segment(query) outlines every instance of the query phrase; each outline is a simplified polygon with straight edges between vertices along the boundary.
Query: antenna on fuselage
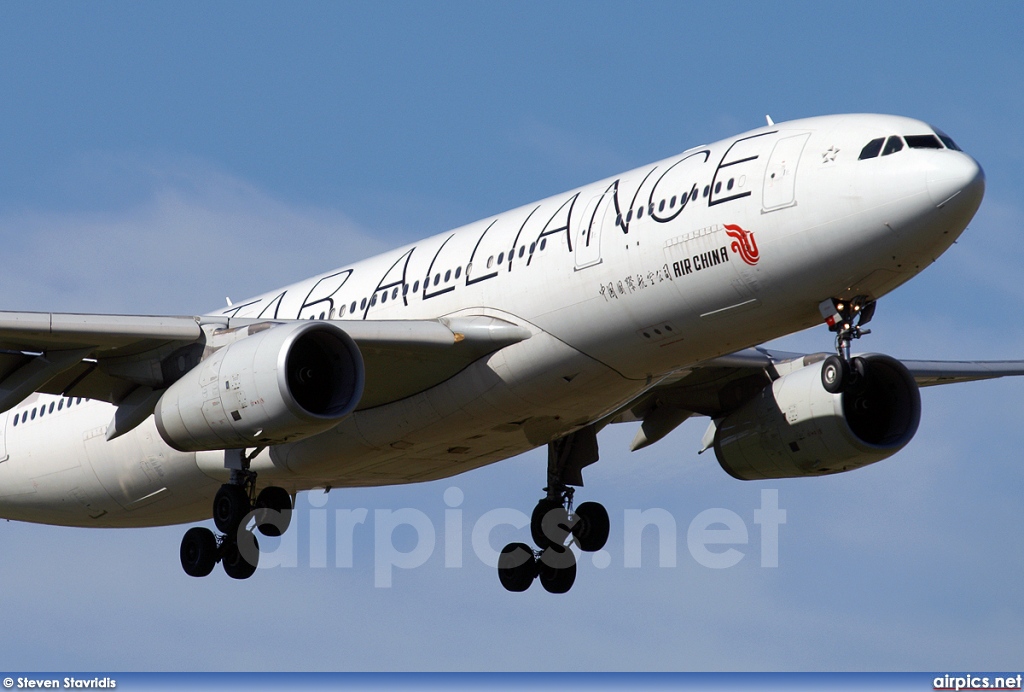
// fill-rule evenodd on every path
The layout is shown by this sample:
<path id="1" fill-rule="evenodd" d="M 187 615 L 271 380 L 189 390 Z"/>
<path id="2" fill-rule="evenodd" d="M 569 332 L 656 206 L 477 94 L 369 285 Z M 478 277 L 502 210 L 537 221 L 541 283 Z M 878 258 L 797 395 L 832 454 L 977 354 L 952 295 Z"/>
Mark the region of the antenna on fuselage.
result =
<path id="1" fill-rule="evenodd" d="M 768 126 L 771 127 L 775 125 L 775 124 L 770 115 L 766 114 L 765 116 L 767 123 Z"/>

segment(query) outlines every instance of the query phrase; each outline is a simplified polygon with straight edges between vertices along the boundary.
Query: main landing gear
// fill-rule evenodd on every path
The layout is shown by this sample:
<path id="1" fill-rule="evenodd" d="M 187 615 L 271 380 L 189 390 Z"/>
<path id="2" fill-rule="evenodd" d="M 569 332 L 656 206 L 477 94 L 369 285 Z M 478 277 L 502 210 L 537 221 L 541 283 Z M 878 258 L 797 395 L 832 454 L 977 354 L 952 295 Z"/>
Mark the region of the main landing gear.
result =
<path id="1" fill-rule="evenodd" d="M 231 470 L 231 481 L 221 486 L 214 499 L 212 515 L 217 528 L 223 534 L 217 535 L 205 527 L 193 527 L 186 532 L 181 542 L 180 558 L 183 569 L 189 576 L 202 577 L 211 573 L 217 562 L 221 563 L 227 575 L 235 579 L 247 579 L 255 572 L 259 559 L 259 548 L 255 533 L 246 526 L 250 517 L 255 520 L 255 529 L 266 536 L 281 536 L 291 523 L 292 499 L 287 491 L 277 486 L 266 486 L 256 495 L 256 473 L 249 469 L 251 461 L 263 448 L 258 448 L 246 457 L 244 450 L 226 450 L 225 455 L 225 466 Z"/>
<path id="2" fill-rule="evenodd" d="M 851 341 L 871 333 L 861 328 L 872 319 L 877 303 L 864 296 L 859 296 L 848 301 L 837 299 L 827 299 L 818 306 L 830 330 L 836 334 L 836 355 L 827 356 L 822 365 L 821 374 L 822 384 L 826 391 L 836 394 L 861 391 L 866 385 L 866 365 L 862 358 L 850 356 Z"/>
<path id="3" fill-rule="evenodd" d="M 548 444 L 548 486 L 544 489 L 547 495 L 537 503 L 531 517 L 531 534 L 536 550 L 525 543 L 511 543 L 502 550 L 498 562 L 498 579 L 507 591 L 524 592 L 537 578 L 545 590 L 551 593 L 566 593 L 575 582 L 577 568 L 575 554 L 571 548 L 574 543 L 583 553 L 600 551 L 607 542 L 610 526 L 608 513 L 600 503 L 586 502 L 573 509 L 574 485 L 582 486 L 581 468 L 597 460 L 596 429 L 587 428 Z"/>

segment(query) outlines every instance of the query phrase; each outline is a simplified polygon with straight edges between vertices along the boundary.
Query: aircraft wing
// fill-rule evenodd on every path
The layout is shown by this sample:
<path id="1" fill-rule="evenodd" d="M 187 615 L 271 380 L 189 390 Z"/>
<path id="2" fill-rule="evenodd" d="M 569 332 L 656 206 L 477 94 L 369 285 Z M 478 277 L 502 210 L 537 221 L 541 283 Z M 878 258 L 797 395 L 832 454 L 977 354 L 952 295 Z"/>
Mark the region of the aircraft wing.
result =
<path id="1" fill-rule="evenodd" d="M 286 320 L 265 320 L 211 316 L 162 316 L 0 312 L 0 412 L 8 410 L 34 392 L 98 399 L 121 405 L 129 397 L 150 400 L 173 381 L 173 374 L 200 361 L 210 335 L 261 323 L 284 324 Z M 366 382 L 359 408 L 368 408 L 409 396 L 444 381 L 484 355 L 532 336 L 529 330 L 494 317 L 473 316 L 411 321 L 347 321 L 335 322 L 358 344 L 366 371 Z"/>
<path id="2" fill-rule="evenodd" d="M 692 415 L 701 415 L 716 418 L 728 414 L 753 397 L 775 379 L 797 369 L 823 361 L 830 353 L 805 354 L 753 348 L 709 360 L 671 375 L 607 418 L 604 422 L 643 422 L 631 448 L 636 450 L 654 443 Z M 901 360 L 920 387 L 1024 375 L 1024 360 L 1008 361 L 957 361 Z"/>

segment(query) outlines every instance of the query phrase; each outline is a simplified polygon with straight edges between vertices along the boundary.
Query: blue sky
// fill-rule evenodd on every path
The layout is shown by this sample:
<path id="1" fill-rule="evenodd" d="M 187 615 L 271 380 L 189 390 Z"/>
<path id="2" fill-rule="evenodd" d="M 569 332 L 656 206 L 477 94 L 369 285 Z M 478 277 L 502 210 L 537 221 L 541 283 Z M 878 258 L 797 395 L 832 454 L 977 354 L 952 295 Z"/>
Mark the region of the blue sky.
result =
<path id="1" fill-rule="evenodd" d="M 927 272 L 883 300 L 864 348 L 909 358 L 1024 358 L 1020 274 L 1024 133 L 1024 10 L 1019 3 L 446 3 L 4 3 L 0 5 L 0 303 L 2 309 L 192 314 L 237 299 L 764 123 L 834 112 L 886 112 L 922 118 L 948 131 L 987 171 L 986 201 L 963 238 Z M 583 498 L 603 501 L 614 518 L 606 568 L 584 558 L 575 588 L 565 596 L 506 593 L 471 550 L 471 528 L 491 509 L 531 510 L 543 482 L 544 454 L 536 452 L 447 481 L 408 487 L 333 491 L 328 497 L 300 498 L 295 565 L 261 570 L 248 582 L 186 578 L 177 562 L 181 528 L 98 531 L 0 524 L 0 610 L 4 616 L 0 669 L 171 670 L 709 670 L 1014 669 L 1024 643 L 1021 380 L 926 390 L 921 430 L 908 448 L 887 462 L 836 477 L 751 484 L 734 481 L 698 449 L 705 422 L 695 419 L 647 451 L 629 454 L 630 425 L 601 433 L 602 461 L 589 469 Z M 437 545 L 422 567 L 395 571 L 391 588 L 375 588 L 374 519 L 402 507 L 422 511 L 437 529 Z M 750 533 L 738 565 L 711 570 L 691 557 L 686 538 L 690 521 L 709 508 L 734 512 Z M 645 534 L 642 567 L 626 568 L 623 525 L 627 511 L 663 509 L 677 526 L 675 566 L 659 567 L 657 541 Z M 778 568 L 761 568 L 755 515 L 764 489 L 775 490 L 788 521 L 780 529 Z M 445 490 L 462 490 L 463 568 L 445 568 Z M 369 510 L 354 536 L 353 567 L 337 567 L 335 518 L 353 507 Z M 823 350 L 832 342 L 822 327 L 783 341 L 782 347 Z M 417 535 L 407 526 L 394 532 L 394 545 L 411 551 Z M 495 546 L 516 535 L 494 531 Z"/>

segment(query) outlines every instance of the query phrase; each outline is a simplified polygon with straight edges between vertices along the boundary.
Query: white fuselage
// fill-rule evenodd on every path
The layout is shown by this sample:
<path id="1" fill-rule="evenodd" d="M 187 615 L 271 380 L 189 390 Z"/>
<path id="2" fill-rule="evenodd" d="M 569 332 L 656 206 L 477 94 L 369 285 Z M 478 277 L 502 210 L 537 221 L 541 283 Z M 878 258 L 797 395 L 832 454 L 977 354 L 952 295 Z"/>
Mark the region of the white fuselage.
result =
<path id="1" fill-rule="evenodd" d="M 262 452 L 252 464 L 261 481 L 299 490 L 313 487 L 382 485 L 445 478 L 525 452 L 602 418 L 670 374 L 706 360 L 811 326 L 819 321 L 818 304 L 829 297 L 881 296 L 915 275 L 949 247 L 976 211 L 983 191 L 982 171 L 968 155 L 948 148 L 912 148 L 859 161 L 861 148 L 878 137 L 933 134 L 926 123 L 895 116 L 851 115 L 811 118 L 758 129 L 537 202 L 236 304 L 216 314 L 279 319 L 392 320 L 485 314 L 529 328 L 533 337 L 487 356 L 438 386 L 402 400 L 357 411 L 329 432 Z M 34 394 L 0 419 L 0 516 L 37 522 L 87 526 L 138 526 L 208 519 L 211 498 L 227 475 L 220 452 L 181 453 L 165 445 L 151 420 L 110 443 L 103 436 L 114 407 L 105 403 Z"/>

